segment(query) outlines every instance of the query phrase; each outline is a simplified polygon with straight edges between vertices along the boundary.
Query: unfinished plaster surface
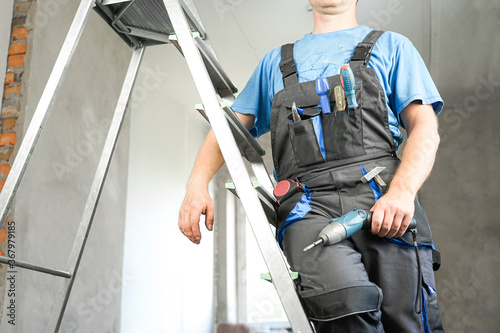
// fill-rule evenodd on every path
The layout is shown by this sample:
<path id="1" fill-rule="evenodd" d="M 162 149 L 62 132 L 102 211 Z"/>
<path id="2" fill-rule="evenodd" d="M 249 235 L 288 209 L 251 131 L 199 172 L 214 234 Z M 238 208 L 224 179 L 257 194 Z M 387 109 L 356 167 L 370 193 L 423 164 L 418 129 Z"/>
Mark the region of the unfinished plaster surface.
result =
<path id="1" fill-rule="evenodd" d="M 15 215 L 16 259 L 54 268 L 65 270 L 68 259 L 99 158 L 131 55 L 131 51 L 122 41 L 96 14 L 92 12 L 48 120 L 16 197 Z M 90 234 L 61 328 L 61 332 L 105 332 L 120 332 L 120 325 L 123 246 L 127 179 L 128 139 L 128 120 L 126 120 L 94 220 L 94 227 Z M 24 96 L 27 105 L 24 117 L 24 130 L 28 126 L 76 11 L 79 3 L 72 1 L 39 1 L 36 5 L 36 14 L 31 17 L 32 41 L 27 59 L 29 63 L 29 79 Z M 61 278 L 18 269 L 15 280 L 16 326 L 10 325 L 4 316 L 0 332 L 40 332 L 45 330 L 59 286 Z"/>

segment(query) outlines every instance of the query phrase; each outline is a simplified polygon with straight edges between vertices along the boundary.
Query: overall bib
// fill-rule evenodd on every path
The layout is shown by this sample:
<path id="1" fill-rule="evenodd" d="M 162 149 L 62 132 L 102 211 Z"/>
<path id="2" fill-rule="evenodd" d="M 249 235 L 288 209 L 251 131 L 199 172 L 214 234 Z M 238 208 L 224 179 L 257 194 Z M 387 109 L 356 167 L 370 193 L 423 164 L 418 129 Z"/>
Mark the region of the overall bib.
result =
<path id="1" fill-rule="evenodd" d="M 430 228 L 424 211 L 416 199 L 414 217 L 417 222 L 420 259 L 420 270 L 409 233 L 398 239 L 381 238 L 363 230 L 343 241 L 331 246 L 318 246 L 307 252 L 301 250 L 317 239 L 319 233 L 328 223 L 331 218 L 338 217 L 355 208 L 369 210 L 385 190 L 373 182 L 363 183 L 360 178 L 375 167 L 385 167 L 380 176 L 389 185 L 400 162 L 395 153 L 395 145 L 389 128 L 385 94 L 372 68 L 367 67 L 372 46 L 383 32 L 373 30 L 356 48 L 350 62 L 355 78 L 357 108 L 338 112 L 332 88 L 329 95 L 331 113 L 321 114 L 318 107 L 320 100 L 313 81 L 299 83 L 293 57 L 293 44 L 283 45 L 280 67 L 283 75 L 284 88 L 274 96 L 271 113 L 271 140 L 275 170 L 278 180 L 293 179 L 304 185 L 304 192 L 299 192 L 281 204 L 278 210 L 278 224 L 277 239 L 285 254 L 292 270 L 299 272 L 298 291 L 308 317 L 314 322 L 318 332 L 443 332 L 437 306 L 433 268 L 433 250 Z M 293 102 L 304 111 L 300 121 L 292 121 L 292 106 Z M 340 85 L 340 76 L 327 77 L 330 88 Z"/>

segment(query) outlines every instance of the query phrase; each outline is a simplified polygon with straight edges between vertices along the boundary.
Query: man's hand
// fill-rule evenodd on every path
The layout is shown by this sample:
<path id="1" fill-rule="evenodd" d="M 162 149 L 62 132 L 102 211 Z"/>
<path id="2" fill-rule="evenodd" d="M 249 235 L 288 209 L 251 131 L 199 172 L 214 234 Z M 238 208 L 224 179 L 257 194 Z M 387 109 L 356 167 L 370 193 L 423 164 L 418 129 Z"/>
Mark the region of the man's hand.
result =
<path id="1" fill-rule="evenodd" d="M 199 244 L 201 239 L 201 234 L 199 225 L 200 219 L 200 215 L 205 215 L 205 225 L 208 230 L 212 231 L 214 219 L 214 209 L 213 202 L 206 188 L 200 187 L 195 187 L 187 190 L 186 195 L 181 205 L 178 221 L 179 228 L 183 234 L 187 237 L 194 243 Z"/>
<path id="2" fill-rule="evenodd" d="M 391 188 L 386 194 L 379 199 L 371 209 L 373 213 L 372 218 L 372 233 L 382 237 L 390 238 L 403 236 L 410 223 L 414 213 L 414 202 L 415 196 L 408 191 Z"/>
<path id="3" fill-rule="evenodd" d="M 214 218 L 214 213 L 213 202 L 208 192 L 208 185 L 210 180 L 220 168 L 224 162 L 223 158 L 218 145 L 213 131 L 210 131 L 201 147 L 196 159 L 195 163 L 186 187 L 186 194 L 180 208 L 178 220 L 179 230 L 194 243 L 199 244 L 201 239 L 200 226 L 199 228 L 200 215 L 206 215 L 206 225 L 208 230 L 212 230 Z"/>
<path id="4" fill-rule="evenodd" d="M 180 208 L 178 220 L 179 230 L 194 243 L 199 244 L 201 240 L 201 236 L 199 224 L 200 220 L 200 215 L 205 215 L 205 223 L 208 230 L 212 231 L 214 220 L 214 211 L 213 202 L 208 191 L 208 184 L 211 179 L 224 163 L 222 155 L 214 134 L 212 129 L 207 136 L 198 154 L 192 171 L 186 187 L 186 194 Z M 250 114 L 235 113 L 243 124 L 249 129 L 253 127 L 255 117 Z"/>
<path id="5" fill-rule="evenodd" d="M 382 237 L 401 237 L 405 232 L 414 215 L 414 200 L 418 191 L 431 171 L 439 143 L 438 127 L 437 118 L 431 105 L 424 105 L 419 101 L 414 101 L 401 112 L 400 116 L 408 134 L 408 140 L 398 169 L 393 178 L 387 193 L 380 198 L 371 209 L 373 213 L 372 220 L 372 233 Z"/>

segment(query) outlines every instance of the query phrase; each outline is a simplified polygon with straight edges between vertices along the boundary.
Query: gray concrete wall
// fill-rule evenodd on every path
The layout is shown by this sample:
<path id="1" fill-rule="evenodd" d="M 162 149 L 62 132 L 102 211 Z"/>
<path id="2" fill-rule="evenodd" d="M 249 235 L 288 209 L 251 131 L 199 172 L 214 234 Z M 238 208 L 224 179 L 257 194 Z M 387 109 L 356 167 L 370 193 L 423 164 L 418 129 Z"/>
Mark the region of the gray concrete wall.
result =
<path id="1" fill-rule="evenodd" d="M 498 316 L 500 295 L 499 280 L 500 254 L 500 226 L 497 219 L 500 214 L 500 178 L 497 173 L 500 162 L 500 116 L 499 112 L 500 102 L 482 104 L 478 107 L 469 111 L 458 107 L 445 110 L 441 122 L 441 131 L 442 139 L 436 163 L 431 175 L 421 191 L 421 200 L 429 215 L 437 248 L 442 252 L 442 268 L 436 273 L 439 299 L 439 304 L 446 331 L 460 333 L 474 332 L 497 333 L 500 326 L 500 320 Z M 500 76 L 494 76 L 497 82 Z M 496 94 L 500 93 L 497 87 Z"/>
<path id="2" fill-rule="evenodd" d="M 16 197 L 14 218 L 16 239 L 16 259 L 65 270 L 68 258 L 113 112 L 130 57 L 131 51 L 95 13 L 91 13 L 88 24 L 72 62 L 32 160 Z M 125 211 L 127 182 L 129 132 L 128 120 L 124 127 L 95 218 L 94 222 L 60 332 L 119 332 Z M 36 16 L 32 17 L 31 48 L 27 57 L 29 64 L 29 80 L 24 95 L 27 107 L 24 122 L 26 128 L 34 111 L 77 8 L 79 1 L 37 1 Z M 59 278 L 29 271 L 18 270 L 15 282 L 16 326 L 9 325 L 4 317 L 0 332 L 43 332 L 49 319 L 51 310 L 60 282 Z"/>
<path id="3" fill-rule="evenodd" d="M 500 213 L 500 178 L 498 174 L 500 157 L 500 44 L 494 33 L 500 28 L 498 17 L 500 10 L 499 1 L 459 2 L 454 5 L 436 4 L 442 8 L 435 20 L 441 27 L 437 36 L 439 43 L 433 54 L 433 76 L 445 102 L 445 107 L 440 117 L 441 142 L 434 169 L 421 191 L 420 196 L 430 220 L 436 245 L 442 254 L 443 267 L 436 273 L 439 304 L 445 328 L 449 332 L 459 333 L 478 332 L 493 333 L 499 331 L 500 289 L 499 256 L 500 250 L 498 217 Z"/>

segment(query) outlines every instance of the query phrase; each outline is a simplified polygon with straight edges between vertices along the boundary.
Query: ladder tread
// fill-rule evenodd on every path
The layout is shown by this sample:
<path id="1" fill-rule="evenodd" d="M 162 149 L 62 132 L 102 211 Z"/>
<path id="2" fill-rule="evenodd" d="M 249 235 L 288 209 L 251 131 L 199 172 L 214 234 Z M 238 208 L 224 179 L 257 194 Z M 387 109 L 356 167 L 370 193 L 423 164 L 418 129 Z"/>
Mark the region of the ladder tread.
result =
<path id="1" fill-rule="evenodd" d="M 101 0 L 96 2 L 95 10 L 115 31 L 127 44 L 135 48 L 171 43 L 171 36 L 176 34 L 169 17 L 162 0 L 134 1 L 105 1 Z M 188 20 L 190 27 L 193 32 L 197 32 L 199 37 L 194 37 L 196 45 L 199 49 L 214 87 L 221 98 L 234 98 L 233 94 L 237 93 L 237 88 L 231 81 L 228 76 L 224 71 L 209 45 L 204 40 L 206 37 L 205 31 L 194 15 L 182 0 L 181 5 Z"/>

